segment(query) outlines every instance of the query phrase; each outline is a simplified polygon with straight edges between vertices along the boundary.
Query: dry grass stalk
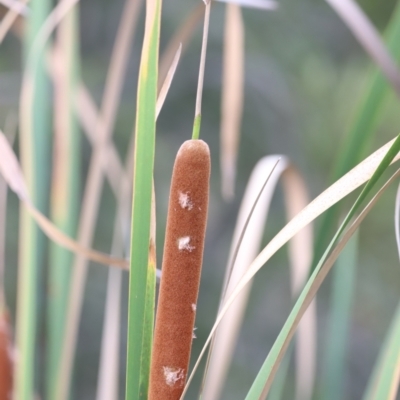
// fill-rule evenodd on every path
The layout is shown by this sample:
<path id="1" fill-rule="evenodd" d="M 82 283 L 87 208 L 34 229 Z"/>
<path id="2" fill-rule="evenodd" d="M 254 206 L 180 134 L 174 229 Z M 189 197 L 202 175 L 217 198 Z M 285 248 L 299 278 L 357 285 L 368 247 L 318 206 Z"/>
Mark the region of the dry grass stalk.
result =
<path id="1" fill-rule="evenodd" d="M 171 186 L 162 271 L 151 365 L 149 400 L 175 400 L 179 398 L 183 390 L 187 375 L 191 349 L 203 253 L 208 206 L 210 166 L 210 155 L 208 146 L 205 142 L 198 140 L 185 141 L 177 155 L 174 167 Z"/>
<path id="2" fill-rule="evenodd" d="M 226 7 L 226 14 L 224 46 L 223 78 L 221 128 L 221 155 L 222 193 L 225 200 L 231 200 L 234 196 L 234 192 L 237 158 L 243 109 L 244 85 L 244 28 L 242 15 L 240 7 L 235 4 L 228 4 Z"/>

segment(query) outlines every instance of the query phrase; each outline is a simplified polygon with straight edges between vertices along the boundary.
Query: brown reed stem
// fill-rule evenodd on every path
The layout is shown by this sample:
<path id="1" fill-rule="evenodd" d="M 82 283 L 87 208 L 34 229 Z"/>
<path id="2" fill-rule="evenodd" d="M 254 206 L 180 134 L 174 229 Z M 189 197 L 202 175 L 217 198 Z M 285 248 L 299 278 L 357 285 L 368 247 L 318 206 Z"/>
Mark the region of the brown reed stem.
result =
<path id="1" fill-rule="evenodd" d="M 192 342 L 203 254 L 208 207 L 210 167 L 210 155 L 208 145 L 200 140 L 188 140 L 181 147 L 176 157 L 171 184 L 163 262 L 151 364 L 149 400 L 177 400 L 181 396 L 187 376 Z"/>

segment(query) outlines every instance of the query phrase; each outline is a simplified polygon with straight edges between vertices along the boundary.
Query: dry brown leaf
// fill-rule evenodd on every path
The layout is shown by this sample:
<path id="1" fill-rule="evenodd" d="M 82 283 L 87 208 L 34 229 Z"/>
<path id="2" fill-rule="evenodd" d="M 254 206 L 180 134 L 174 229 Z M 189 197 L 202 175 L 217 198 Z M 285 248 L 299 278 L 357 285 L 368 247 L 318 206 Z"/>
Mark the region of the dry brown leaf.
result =
<path id="1" fill-rule="evenodd" d="M 231 200 L 234 196 L 234 192 L 237 158 L 243 110 L 244 84 L 244 28 L 242 15 L 240 7 L 235 4 L 227 4 L 226 9 L 224 41 L 223 70 L 222 97 L 221 134 L 221 153 L 220 157 L 222 180 L 222 191 L 223 197 L 227 200 Z"/>

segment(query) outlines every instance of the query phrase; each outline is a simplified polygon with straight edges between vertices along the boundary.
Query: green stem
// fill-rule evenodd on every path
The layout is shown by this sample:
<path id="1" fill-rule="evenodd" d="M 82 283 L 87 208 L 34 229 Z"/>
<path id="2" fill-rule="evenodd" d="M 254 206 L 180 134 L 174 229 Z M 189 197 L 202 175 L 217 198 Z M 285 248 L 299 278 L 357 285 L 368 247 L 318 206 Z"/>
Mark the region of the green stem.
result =
<path id="1" fill-rule="evenodd" d="M 194 124 L 193 128 L 192 139 L 195 140 L 199 139 L 200 134 L 201 120 L 201 115 L 197 115 L 194 120 Z"/>

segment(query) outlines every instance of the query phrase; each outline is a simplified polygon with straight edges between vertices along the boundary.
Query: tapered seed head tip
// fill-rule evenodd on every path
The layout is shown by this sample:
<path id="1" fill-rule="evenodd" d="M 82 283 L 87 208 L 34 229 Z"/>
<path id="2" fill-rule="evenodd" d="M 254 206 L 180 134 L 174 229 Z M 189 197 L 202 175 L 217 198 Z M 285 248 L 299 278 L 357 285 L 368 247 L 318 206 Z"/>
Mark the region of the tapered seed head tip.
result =
<path id="1" fill-rule="evenodd" d="M 177 157 L 187 156 L 194 155 L 203 155 L 208 158 L 210 157 L 210 152 L 209 147 L 205 141 L 199 139 L 195 140 L 191 139 L 184 142 L 181 146 L 178 152 Z"/>

